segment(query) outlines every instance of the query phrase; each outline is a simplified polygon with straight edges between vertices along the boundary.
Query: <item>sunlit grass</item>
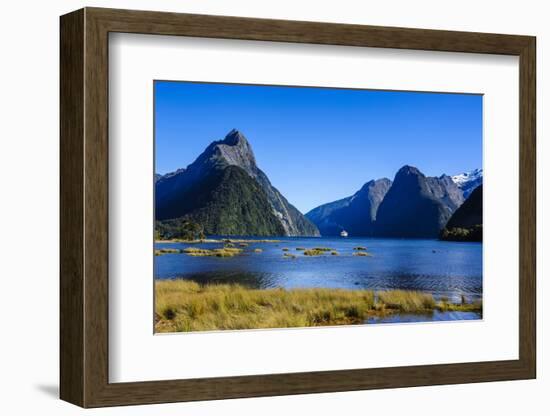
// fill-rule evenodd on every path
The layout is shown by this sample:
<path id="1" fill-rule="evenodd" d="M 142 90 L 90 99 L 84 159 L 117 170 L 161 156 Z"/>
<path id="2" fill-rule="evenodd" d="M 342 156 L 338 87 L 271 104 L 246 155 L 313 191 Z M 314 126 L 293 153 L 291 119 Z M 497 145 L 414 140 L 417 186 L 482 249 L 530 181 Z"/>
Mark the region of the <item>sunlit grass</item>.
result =
<path id="1" fill-rule="evenodd" d="M 377 292 L 377 300 L 378 306 L 383 305 L 383 309 L 398 310 L 401 312 L 414 313 L 418 313 L 435 309 L 436 305 L 434 298 L 431 294 L 417 291 L 407 290 L 391 290 L 389 291 L 383 291 Z"/>
<path id="2" fill-rule="evenodd" d="M 160 280 L 155 282 L 156 304 L 156 322 L 155 327 L 157 332 L 178 332 L 216 330 L 299 327 L 362 324 L 371 316 L 380 316 L 393 313 L 429 313 L 437 310 L 481 312 L 481 302 L 456 304 L 445 302 L 436 302 L 431 294 L 415 291 L 396 290 L 375 292 L 371 290 L 354 290 L 319 288 L 285 290 L 281 288 L 273 289 L 250 289 L 238 284 L 215 284 L 199 285 L 195 281 L 181 280 Z"/>
<path id="3" fill-rule="evenodd" d="M 232 257 L 242 253 L 243 249 L 230 247 L 225 246 L 224 248 L 210 249 L 205 249 L 190 247 L 183 250 L 186 254 L 190 256 L 201 257 L 205 256 L 226 257 Z"/>
<path id="4" fill-rule="evenodd" d="M 374 292 L 365 290 L 315 289 L 296 289 L 288 291 L 283 289 L 248 289 L 239 285 L 211 285 L 201 286 L 194 282 L 182 280 L 155 281 L 156 301 L 156 332 L 173 332 L 207 330 L 266 328 L 295 327 L 362 323 L 373 308 L 374 302 Z"/>
<path id="5" fill-rule="evenodd" d="M 332 251 L 332 249 L 326 248 L 321 248 L 317 247 L 319 248 L 314 248 L 305 250 L 303 253 L 306 256 L 318 256 L 326 254 L 328 252 Z"/>

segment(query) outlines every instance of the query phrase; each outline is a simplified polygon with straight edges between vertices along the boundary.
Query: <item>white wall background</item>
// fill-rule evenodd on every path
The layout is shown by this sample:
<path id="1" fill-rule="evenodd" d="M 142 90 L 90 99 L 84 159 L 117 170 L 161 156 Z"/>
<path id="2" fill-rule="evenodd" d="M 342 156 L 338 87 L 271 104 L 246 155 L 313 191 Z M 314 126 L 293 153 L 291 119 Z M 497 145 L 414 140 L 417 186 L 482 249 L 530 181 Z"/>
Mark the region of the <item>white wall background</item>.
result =
<path id="1" fill-rule="evenodd" d="M 283 397 L 91 410 L 87 414 L 118 415 L 258 415 L 302 414 L 331 415 L 336 413 L 363 414 L 455 415 L 470 414 L 541 414 L 550 407 L 550 362 L 545 355 L 549 332 L 542 330 L 549 312 L 542 303 L 550 297 L 544 279 L 549 260 L 543 258 L 545 245 L 550 237 L 550 227 L 541 214 L 550 209 L 548 195 L 543 188 L 549 178 L 550 146 L 545 141 L 545 102 L 550 101 L 550 84 L 546 75 L 550 69 L 550 29 L 545 1 L 466 0 L 443 2 L 435 0 L 366 1 L 284 0 L 273 1 L 159 0 L 82 1 L 54 0 L 47 2 L 21 0 L 17 2 L 4 2 L 0 17 L 2 59 L 0 66 L 0 159 L 2 199 L 0 205 L 1 258 L 0 265 L 0 314 L 2 333 L 0 347 L 0 413 L 5 414 L 43 414 L 70 415 L 82 413 L 81 409 L 58 400 L 58 153 L 58 123 L 59 53 L 58 16 L 84 6 L 96 6 L 287 19 L 536 35 L 538 59 L 538 246 L 539 378 L 534 381 L 507 382 Z"/>

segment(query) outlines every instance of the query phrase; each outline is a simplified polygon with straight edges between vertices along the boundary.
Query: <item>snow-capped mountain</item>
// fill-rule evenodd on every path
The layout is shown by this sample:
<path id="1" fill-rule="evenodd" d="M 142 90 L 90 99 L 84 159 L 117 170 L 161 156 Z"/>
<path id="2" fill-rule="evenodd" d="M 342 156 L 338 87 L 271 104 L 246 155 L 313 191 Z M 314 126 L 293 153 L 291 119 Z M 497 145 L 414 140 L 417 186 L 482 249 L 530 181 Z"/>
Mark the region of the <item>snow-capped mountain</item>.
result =
<path id="1" fill-rule="evenodd" d="M 474 169 L 474 170 L 467 172 L 462 173 L 451 177 L 453 181 L 463 192 L 464 198 L 468 198 L 472 191 L 476 188 L 482 183 L 483 179 L 483 169 Z"/>

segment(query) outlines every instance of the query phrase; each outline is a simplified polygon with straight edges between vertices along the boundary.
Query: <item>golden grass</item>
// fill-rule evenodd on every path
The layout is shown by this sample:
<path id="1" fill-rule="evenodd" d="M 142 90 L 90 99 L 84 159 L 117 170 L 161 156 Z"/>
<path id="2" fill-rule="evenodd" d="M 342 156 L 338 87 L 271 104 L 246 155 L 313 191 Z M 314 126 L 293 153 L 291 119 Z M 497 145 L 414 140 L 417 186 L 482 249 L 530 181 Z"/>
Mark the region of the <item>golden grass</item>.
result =
<path id="1" fill-rule="evenodd" d="M 331 250 L 331 255 L 336 256 L 340 254 L 336 251 L 334 250 L 333 250 L 332 252 Z"/>
<path id="2" fill-rule="evenodd" d="M 308 249 L 303 252 L 304 255 L 307 256 L 317 256 L 324 255 L 328 250 L 319 250 L 318 248 L 314 248 L 312 249 Z"/>
<path id="3" fill-rule="evenodd" d="M 319 289 L 296 289 L 289 291 L 282 289 L 248 289 L 239 285 L 211 285 L 201 286 L 195 282 L 183 280 L 155 281 L 156 301 L 156 332 L 178 332 L 210 330 L 297 327 L 363 323 L 374 304 L 374 292 L 361 290 Z"/>
<path id="4" fill-rule="evenodd" d="M 482 305 L 481 301 L 477 301 L 470 303 L 466 303 L 464 302 L 459 304 L 453 303 L 444 300 L 440 300 L 442 301 L 437 302 L 437 309 L 444 311 L 448 311 L 471 312 L 477 312 L 482 310 Z"/>
<path id="5" fill-rule="evenodd" d="M 155 256 L 158 256 L 166 254 L 177 254 L 182 253 L 182 250 L 178 249 L 168 248 L 163 248 L 161 249 L 155 249 L 154 252 Z"/>
<path id="6" fill-rule="evenodd" d="M 198 248 L 191 247 L 183 249 L 183 252 L 190 256 L 201 257 L 207 256 L 224 257 L 233 257 L 242 253 L 243 250 L 239 248 L 228 247 L 213 249 L 204 249 Z"/>
<path id="7" fill-rule="evenodd" d="M 428 313 L 443 307 L 450 309 L 456 307 L 460 310 L 481 311 L 481 303 L 452 305 L 436 303 L 432 295 L 420 292 L 396 290 L 376 292 L 369 290 L 353 290 L 318 288 L 304 289 L 251 289 L 235 284 L 209 284 L 202 286 L 194 281 L 181 280 L 161 280 L 155 282 L 156 307 L 155 332 L 170 332 L 299 327 L 362 324 L 371 316 L 379 316 L 390 313 Z"/>
<path id="8" fill-rule="evenodd" d="M 263 251 L 261 248 L 257 248 L 253 250 L 255 251 L 253 252 L 258 253 L 262 253 Z"/>
<path id="9" fill-rule="evenodd" d="M 431 311 L 435 309 L 436 305 L 434 298 L 431 294 L 417 291 L 402 290 L 379 291 L 377 294 L 377 309 L 384 309 L 397 310 L 401 312 L 414 313 L 421 313 L 425 311 Z"/>

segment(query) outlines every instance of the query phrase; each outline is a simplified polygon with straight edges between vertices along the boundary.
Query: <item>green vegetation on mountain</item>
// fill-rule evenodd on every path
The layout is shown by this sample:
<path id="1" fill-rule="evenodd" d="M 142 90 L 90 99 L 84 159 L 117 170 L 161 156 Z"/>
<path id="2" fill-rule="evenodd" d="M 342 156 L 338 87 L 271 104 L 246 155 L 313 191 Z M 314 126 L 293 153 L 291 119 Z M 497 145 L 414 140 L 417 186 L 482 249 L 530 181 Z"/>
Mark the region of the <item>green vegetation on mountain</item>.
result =
<path id="1" fill-rule="evenodd" d="M 454 241 L 471 241 L 478 242 L 482 241 L 483 233 L 482 221 L 483 209 L 483 189 L 481 184 L 470 194 L 468 198 L 453 214 L 440 234 L 441 240 Z"/>
<path id="2" fill-rule="evenodd" d="M 205 238 L 204 230 L 202 226 L 185 218 L 163 221 L 156 221 L 155 226 L 155 240 L 179 239 L 184 241 L 201 240 Z"/>
<path id="3" fill-rule="evenodd" d="M 474 242 L 481 242 L 483 234 L 482 226 L 481 224 L 466 228 L 457 227 L 449 228 L 445 227 L 440 234 L 440 239 L 448 241 L 461 241 L 465 242 L 469 241 Z"/>
<path id="4" fill-rule="evenodd" d="M 228 166 L 223 169 L 214 171 L 196 185 L 188 196 L 194 198 L 193 209 L 187 214 L 179 218 L 166 220 L 157 222 L 160 234 L 165 238 L 185 238 L 176 230 L 190 228 L 189 224 L 200 224 L 201 234 L 214 235 L 252 235 L 261 236 L 284 235 L 284 229 L 277 217 L 275 216 L 264 191 L 261 186 L 242 169 L 236 166 Z M 192 239 L 199 239 L 196 231 Z"/>
<path id="5" fill-rule="evenodd" d="M 199 225 L 205 234 L 256 236 L 318 236 L 319 232 L 316 226 L 306 218 L 273 187 L 265 173 L 257 166 L 251 145 L 239 131 L 233 130 L 222 140 L 213 142 L 186 168 L 157 178 L 155 184 L 155 216 L 159 223 L 159 233 L 163 236 L 186 235 L 185 230 L 181 230 L 184 224 L 194 223 Z"/>

